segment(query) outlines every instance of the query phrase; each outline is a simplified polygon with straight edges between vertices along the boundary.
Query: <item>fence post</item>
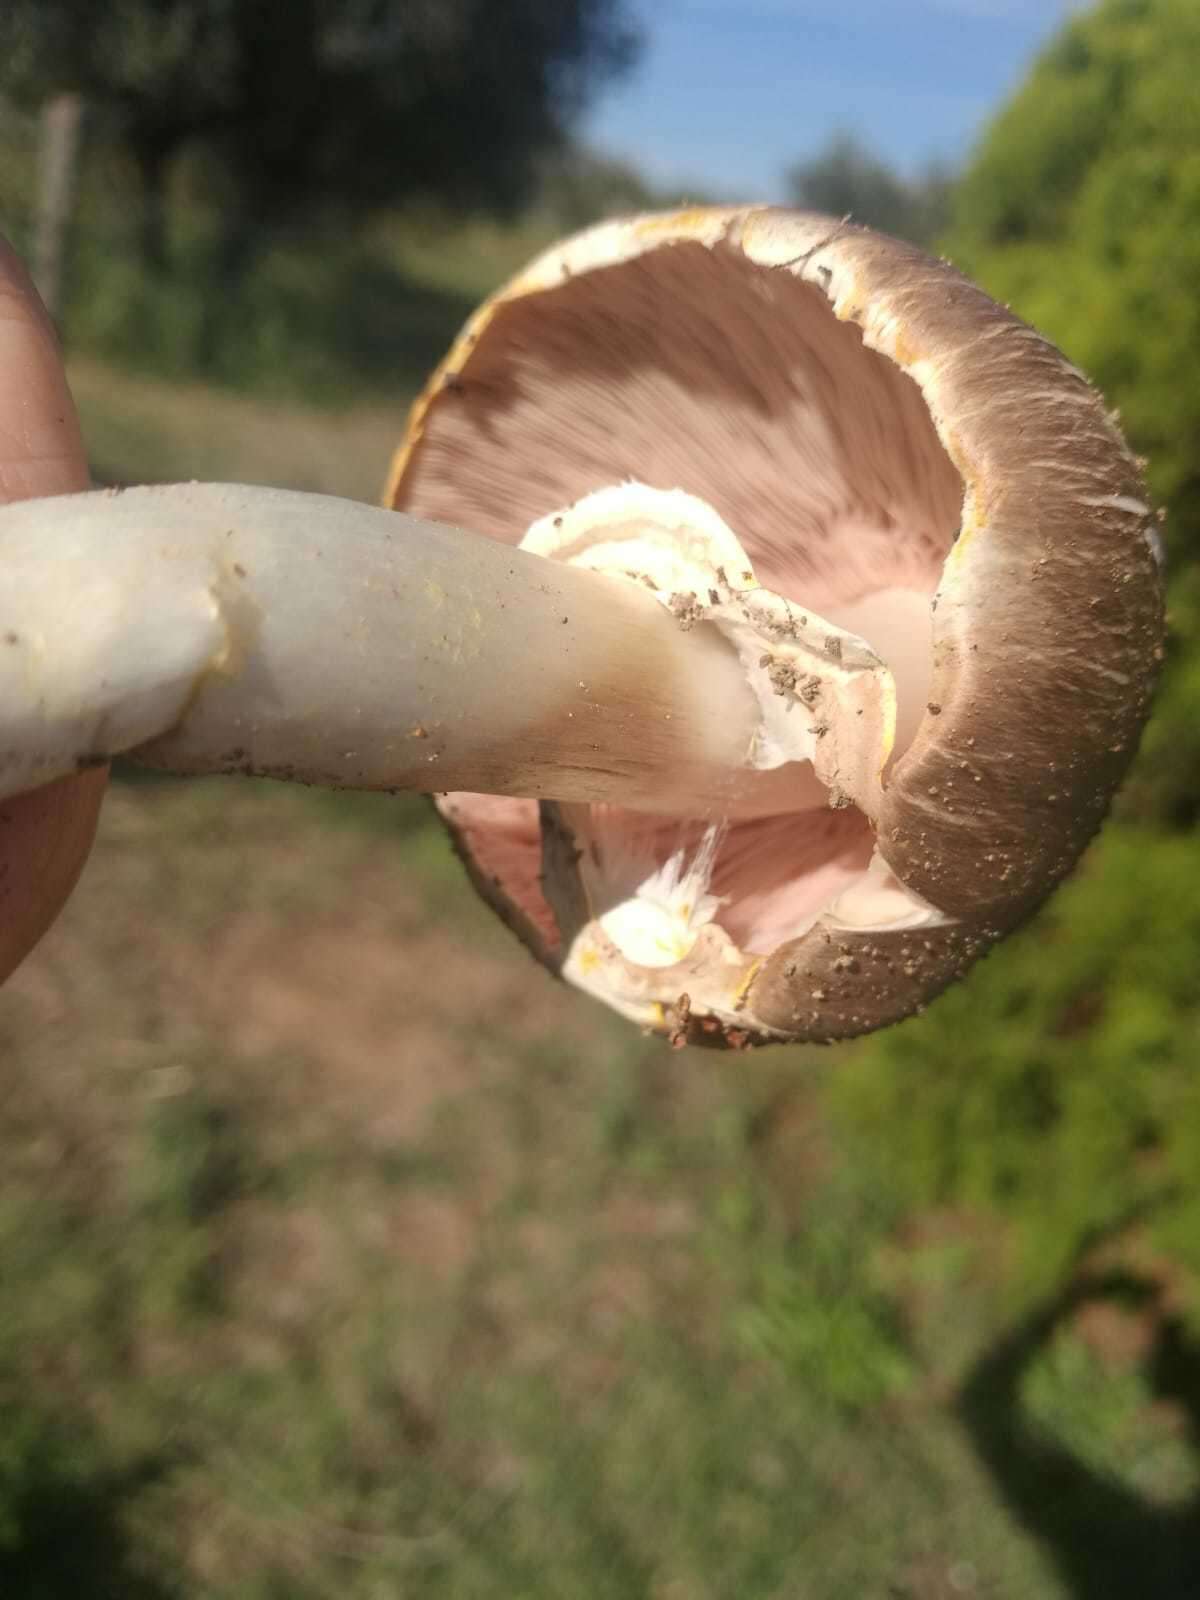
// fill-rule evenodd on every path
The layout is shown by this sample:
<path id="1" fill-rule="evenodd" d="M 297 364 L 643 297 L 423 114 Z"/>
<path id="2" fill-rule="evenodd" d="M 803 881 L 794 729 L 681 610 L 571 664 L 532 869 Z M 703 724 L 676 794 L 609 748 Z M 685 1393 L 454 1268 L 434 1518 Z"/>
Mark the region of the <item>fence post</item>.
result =
<path id="1" fill-rule="evenodd" d="M 69 91 L 50 96 L 43 105 L 40 118 L 36 215 L 32 255 L 34 280 L 53 319 L 61 321 L 68 252 L 75 205 L 85 103 L 79 92 Z"/>

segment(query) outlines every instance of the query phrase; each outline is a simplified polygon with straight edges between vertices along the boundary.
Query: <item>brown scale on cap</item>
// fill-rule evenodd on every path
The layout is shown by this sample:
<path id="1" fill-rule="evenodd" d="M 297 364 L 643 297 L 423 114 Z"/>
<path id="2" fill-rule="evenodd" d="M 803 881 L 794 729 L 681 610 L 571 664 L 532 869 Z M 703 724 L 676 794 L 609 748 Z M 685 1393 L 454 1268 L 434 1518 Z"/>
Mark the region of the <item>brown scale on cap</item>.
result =
<path id="1" fill-rule="evenodd" d="M 601 225 L 550 251 L 481 308 L 417 404 L 386 495 L 390 505 L 516 544 L 532 524 L 612 484 L 684 491 L 709 505 L 741 541 L 757 582 L 874 648 L 896 676 L 899 736 L 874 799 L 852 806 L 835 782 L 824 805 L 720 826 L 699 887 L 716 897 L 692 948 L 643 963 L 613 909 L 636 877 L 701 847 L 704 818 L 648 821 L 611 807 L 537 810 L 535 803 L 456 794 L 441 805 L 478 888 L 542 961 L 678 1041 L 739 1045 L 788 1038 L 830 1040 L 868 1031 L 916 1011 L 1034 908 L 1074 863 L 1099 824 L 1137 743 L 1161 657 L 1162 585 L 1142 475 L 1095 391 L 1055 348 L 947 265 L 897 241 L 828 218 L 761 208 L 695 211 Z M 770 688 L 822 738 L 819 683 L 764 653 Z M 696 625 L 727 581 L 723 570 L 713 589 L 687 590 L 686 626 Z"/>

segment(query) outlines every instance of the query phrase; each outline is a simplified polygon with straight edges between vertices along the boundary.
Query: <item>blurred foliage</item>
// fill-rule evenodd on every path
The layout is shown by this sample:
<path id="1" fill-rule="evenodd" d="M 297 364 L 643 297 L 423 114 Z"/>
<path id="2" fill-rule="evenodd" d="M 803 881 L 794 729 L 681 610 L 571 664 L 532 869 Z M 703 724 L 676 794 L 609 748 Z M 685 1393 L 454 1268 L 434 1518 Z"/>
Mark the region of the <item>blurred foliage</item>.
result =
<path id="1" fill-rule="evenodd" d="M 904 178 L 866 146 L 856 134 L 843 131 L 833 135 L 823 149 L 814 156 L 791 167 L 786 177 L 789 199 L 796 206 L 840 216 L 847 215 L 859 223 L 927 247 L 937 239 L 947 224 L 954 180 L 950 172 L 935 165 L 915 180 Z"/>
<path id="2" fill-rule="evenodd" d="M 81 229 L 63 321 L 71 348 L 130 370 L 180 380 L 190 377 L 278 400 L 293 400 L 325 408 L 412 394 L 444 353 L 474 304 L 472 297 L 426 281 L 406 267 L 406 241 L 385 223 L 371 230 L 312 229 L 306 238 L 264 235 L 252 264 L 226 292 L 220 292 L 219 239 L 200 213 L 177 229 L 174 272 L 168 277 L 145 273 L 110 225 Z M 469 234 L 459 229 L 465 247 Z"/>
<path id="3" fill-rule="evenodd" d="M 356 220 L 315 213 L 298 229 L 259 219 L 252 257 L 231 282 L 224 279 L 222 221 L 196 153 L 180 159 L 172 188 L 171 273 L 147 272 L 140 257 L 137 179 L 125 151 L 95 125 L 85 144 L 62 327 L 69 353 L 110 363 L 121 372 L 212 384 L 314 409 L 339 410 L 366 403 L 404 405 L 419 388 L 480 300 L 557 237 L 603 218 L 678 203 L 679 194 L 660 195 L 632 169 L 571 144 L 537 159 L 530 202 L 515 218 L 460 213 L 446 201 L 419 201 Z M 38 135 L 36 120 L 0 99 L 0 229 L 28 258 L 33 248 Z M 164 475 L 142 467 L 142 478 Z"/>
<path id="4" fill-rule="evenodd" d="M 921 1018 L 881 1034 L 860 1048 L 831 1088 L 836 1117 L 866 1136 L 874 1167 L 910 1208 L 956 1205 L 969 1212 L 999 1214 L 1010 1227 L 1009 1285 L 1021 1297 L 1048 1292 L 1095 1234 L 1144 1220 L 1149 1236 L 1188 1273 L 1196 1324 L 1200 1328 L 1200 1074 L 1200 895 L 1189 891 L 1197 876 L 1194 841 L 1186 836 L 1113 823 L 1078 874 L 1027 931 L 1005 945 Z"/>
<path id="5" fill-rule="evenodd" d="M 572 232 L 603 218 L 664 208 L 680 203 L 681 196 L 657 193 L 640 173 L 626 163 L 602 156 L 578 146 L 569 146 L 550 157 L 543 165 L 534 206 L 536 213 L 554 225 L 556 232 Z"/>
<path id="6" fill-rule="evenodd" d="M 1059 1331 L 1022 1387 L 1031 1433 L 1053 1442 L 1094 1473 L 1167 1505 L 1187 1501 L 1197 1490 L 1197 1463 L 1184 1438 L 1151 1427 L 1156 1392 L 1145 1371 L 1131 1363 L 1106 1363 L 1078 1333 Z"/>
<path id="7" fill-rule="evenodd" d="M 58 91 L 82 92 L 134 164 L 140 181 L 143 264 L 162 269 L 169 261 L 166 209 L 172 168 L 186 149 L 206 153 L 205 176 L 221 207 L 225 276 L 231 276 L 251 256 L 263 225 L 309 220 L 316 211 L 351 217 L 425 195 L 445 204 L 510 213 L 532 194 L 538 159 L 557 146 L 595 89 L 634 60 L 638 38 L 620 0 L 176 0 L 6 0 L 0 12 L 0 90 L 30 108 Z"/>
<path id="8" fill-rule="evenodd" d="M 137 187 L 127 160 L 113 143 L 94 133 L 85 146 L 72 256 L 61 323 L 68 354 L 99 359 L 125 372 L 157 376 L 181 385 L 193 379 L 326 411 L 371 401 L 406 404 L 442 355 L 479 299 L 555 235 L 555 221 L 532 214 L 509 221 L 452 215 L 441 207 L 415 205 L 351 225 L 314 217 L 302 232 L 265 224 L 259 230 L 252 259 L 231 283 L 222 281 L 222 225 L 190 159 L 182 161 L 177 176 L 170 275 L 147 272 L 139 259 Z M 28 257 L 34 233 L 36 130 L 33 120 L 0 102 L 0 230 Z"/>
<path id="9" fill-rule="evenodd" d="M 755 1250 L 756 1272 L 736 1325 L 748 1352 L 770 1362 L 799 1387 L 821 1395 L 823 1401 L 847 1415 L 868 1412 L 909 1388 L 918 1371 L 907 1347 L 902 1321 L 895 1303 L 872 1279 L 874 1251 L 882 1234 L 878 1218 L 860 1215 L 861 1197 L 831 1182 L 823 1195 L 830 1215 L 840 1215 L 840 1226 L 802 1230 L 769 1251 Z"/>

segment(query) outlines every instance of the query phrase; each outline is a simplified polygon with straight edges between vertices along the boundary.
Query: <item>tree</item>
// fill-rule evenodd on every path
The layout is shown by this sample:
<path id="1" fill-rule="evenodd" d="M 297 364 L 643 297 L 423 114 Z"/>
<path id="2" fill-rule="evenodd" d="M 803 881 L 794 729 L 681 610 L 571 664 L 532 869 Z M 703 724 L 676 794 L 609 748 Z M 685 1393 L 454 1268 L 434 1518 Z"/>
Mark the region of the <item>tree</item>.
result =
<path id="1" fill-rule="evenodd" d="M 1200 96 L 1200 10 L 1189 0 L 1110 0 L 1070 24 L 1038 62 L 1026 86 L 993 125 L 956 193 L 950 241 L 965 266 L 980 273 L 1071 351 L 1119 404 L 1127 428 L 1150 457 L 1155 487 L 1177 509 L 1187 502 L 1190 527 L 1200 518 L 1200 394 L 1193 377 L 1200 347 L 1200 171 Z"/>
<path id="2" fill-rule="evenodd" d="M 669 207 L 672 202 L 657 194 L 634 167 L 575 145 L 555 152 L 543 167 L 537 193 L 536 208 L 564 231 L 573 231 L 603 218 Z"/>
<path id="3" fill-rule="evenodd" d="M 1166 534 L 1174 577 L 1170 593 L 1173 628 L 1168 671 L 1129 796 L 1146 814 L 1188 825 L 1200 816 L 1200 562 L 1200 190 L 1200 9 L 1193 0 L 1107 0 L 1071 21 L 1039 59 L 1025 85 L 991 126 L 956 191 L 946 245 L 962 267 L 1059 343 L 1117 405 L 1126 434 L 1148 460 L 1151 485 L 1167 511 Z"/>
<path id="4" fill-rule="evenodd" d="M 29 104 L 66 89 L 80 92 L 107 110 L 140 175 L 143 207 L 142 250 L 149 264 L 166 262 L 165 206 L 169 173 L 183 148 L 199 146 L 213 153 L 226 184 L 227 252 L 231 264 L 246 253 L 257 233 L 317 208 L 358 212 L 421 195 L 502 212 L 521 204 L 536 178 L 538 158 L 559 145 L 594 89 L 632 63 L 638 41 L 620 0 L 104 0 L 6 0 L 0 14 L 0 90 Z"/>
<path id="5" fill-rule="evenodd" d="M 786 176 L 791 201 L 799 207 L 840 215 L 850 215 L 853 220 L 922 245 L 930 245 L 946 223 L 952 179 L 948 173 L 934 166 L 916 181 L 906 180 L 871 152 L 854 134 L 842 132 L 833 135 L 820 154 L 791 168 Z"/>

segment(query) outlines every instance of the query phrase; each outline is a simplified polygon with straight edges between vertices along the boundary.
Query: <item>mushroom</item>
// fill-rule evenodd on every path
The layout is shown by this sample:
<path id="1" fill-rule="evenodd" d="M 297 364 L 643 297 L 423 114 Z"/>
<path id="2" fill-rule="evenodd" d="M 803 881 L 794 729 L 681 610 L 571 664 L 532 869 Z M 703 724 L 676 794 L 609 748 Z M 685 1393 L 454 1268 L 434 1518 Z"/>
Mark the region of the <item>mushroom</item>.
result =
<path id="1" fill-rule="evenodd" d="M 544 253 L 476 313 L 416 404 L 386 492 L 388 506 L 478 533 L 650 594 L 682 633 L 723 640 L 756 706 L 745 764 L 759 774 L 758 803 L 724 807 L 708 792 L 654 807 L 615 792 L 598 801 L 450 791 L 437 802 L 479 891 L 550 969 L 674 1042 L 828 1041 L 868 1031 L 915 1012 L 1041 903 L 1097 830 L 1136 745 L 1161 657 L 1162 588 L 1153 515 L 1137 464 L 1093 388 L 1051 344 L 943 262 L 848 222 L 758 207 L 696 210 L 603 223 Z M 633 718 L 630 741 L 651 737 L 646 718 Z"/>
<path id="2" fill-rule="evenodd" d="M 340 787 L 436 791 L 469 785 L 499 795 L 551 795 L 577 804 L 613 800 L 668 814 L 699 805 L 743 815 L 774 809 L 794 793 L 794 779 L 747 768 L 757 713 L 736 658 L 716 635 L 685 634 L 642 588 L 541 560 L 482 537 L 332 497 L 234 485 L 192 483 L 21 501 L 0 510 L 0 799 L 128 753 L 144 764 L 183 774 L 238 772 Z"/>
<path id="3" fill-rule="evenodd" d="M 942 262 L 844 221 L 759 208 L 709 209 L 602 224 L 549 251 L 479 310 L 415 406 L 382 509 L 246 486 L 182 485 L 27 501 L 0 510 L 0 799 L 125 752 L 168 771 L 242 771 L 330 785 L 431 791 L 482 894 L 548 967 L 653 1031 L 723 1045 L 853 1036 L 913 1012 L 1030 912 L 1072 865 L 1099 823 L 1137 742 L 1161 654 L 1162 588 L 1153 518 L 1136 464 L 1095 392 L 1052 346 Z"/>

